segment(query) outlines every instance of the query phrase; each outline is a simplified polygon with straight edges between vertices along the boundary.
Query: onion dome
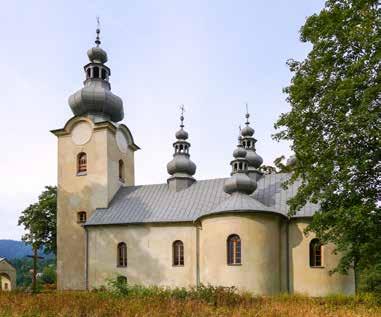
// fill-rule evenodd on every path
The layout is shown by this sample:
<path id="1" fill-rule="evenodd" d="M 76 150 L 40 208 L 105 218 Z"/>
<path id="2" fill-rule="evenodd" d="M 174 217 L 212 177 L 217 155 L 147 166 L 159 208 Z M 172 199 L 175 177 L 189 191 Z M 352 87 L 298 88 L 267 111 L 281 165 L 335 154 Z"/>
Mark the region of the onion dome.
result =
<path id="1" fill-rule="evenodd" d="M 173 144 L 174 150 L 173 158 L 167 165 L 167 171 L 171 176 L 168 180 L 168 185 L 173 186 L 176 191 L 184 189 L 189 186 L 196 180 L 192 177 L 196 171 L 196 164 L 192 161 L 190 159 L 189 149 L 191 145 L 186 141 L 188 138 L 188 133 L 184 129 L 184 123 L 183 125 L 184 118 L 183 113 L 184 109 L 182 106 L 182 113 L 180 118 L 181 122 L 180 126 L 180 130 L 176 132 L 176 140 Z"/>
<path id="2" fill-rule="evenodd" d="M 102 48 L 98 47 L 101 43 L 99 36 L 100 32 L 99 26 L 96 30 L 96 34 L 95 47 L 89 49 L 87 53 L 90 61 L 84 68 L 86 75 L 86 79 L 84 82 L 84 87 L 69 97 L 69 104 L 74 115 L 79 116 L 89 115 L 92 116 L 96 115 L 103 120 L 110 120 L 114 122 L 118 122 L 122 120 L 124 116 L 123 103 L 122 99 L 111 92 L 111 86 L 109 82 L 109 76 L 111 75 L 111 71 L 105 64 L 107 61 L 107 54 Z"/>
<path id="3" fill-rule="evenodd" d="M 247 175 L 248 167 L 248 162 L 246 158 L 247 153 L 240 143 L 237 148 L 233 153 L 234 158 L 231 162 L 232 170 L 231 177 L 225 181 L 224 187 L 224 191 L 229 194 L 238 193 L 248 194 L 249 195 L 254 192 L 257 186 L 256 181 L 252 179 Z"/>
<path id="4" fill-rule="evenodd" d="M 297 159 L 295 155 L 293 155 L 289 157 L 286 163 L 287 166 L 291 166 L 292 167 L 296 165 L 297 161 Z"/>
<path id="5" fill-rule="evenodd" d="M 257 174 L 261 172 L 257 171 L 262 164 L 264 162 L 262 157 L 256 153 L 255 145 L 257 141 L 254 137 L 254 129 L 250 127 L 249 119 L 250 115 L 247 110 L 245 117 L 246 118 L 245 127 L 241 131 L 241 143 L 247 152 L 246 158 L 249 164 L 248 169 L 248 173 L 251 177 L 251 174 Z"/>

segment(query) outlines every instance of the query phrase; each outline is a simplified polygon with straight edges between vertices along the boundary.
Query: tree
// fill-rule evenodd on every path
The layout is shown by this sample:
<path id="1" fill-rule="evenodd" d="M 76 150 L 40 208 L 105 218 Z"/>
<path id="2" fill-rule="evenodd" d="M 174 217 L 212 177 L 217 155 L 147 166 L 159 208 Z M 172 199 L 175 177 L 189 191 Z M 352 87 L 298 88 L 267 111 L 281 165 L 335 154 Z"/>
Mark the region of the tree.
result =
<path id="1" fill-rule="evenodd" d="M 285 165 L 283 162 L 285 160 L 285 156 L 283 155 L 274 160 L 274 166 L 268 165 L 261 165 L 259 169 L 259 170 L 265 174 L 271 174 L 286 173 L 290 173 L 293 171 L 296 161 L 295 163 L 295 159 L 292 155 L 287 161 Z"/>
<path id="2" fill-rule="evenodd" d="M 306 232 L 315 232 L 325 243 L 332 242 L 336 245 L 336 250 L 342 254 L 341 261 L 335 271 L 346 273 L 351 268 L 355 268 L 355 272 L 371 268 L 381 263 L 381 213 L 380 209 L 381 167 L 381 145 L 380 140 L 381 120 L 381 6 L 377 0 L 328 0 L 320 13 L 309 17 L 301 30 L 301 41 L 312 43 L 312 49 L 304 61 L 289 60 L 288 64 L 293 75 L 290 86 L 284 89 L 292 111 L 281 115 L 275 126 L 279 131 L 273 137 L 278 140 L 290 140 L 297 159 L 293 174 L 285 186 L 301 178 L 302 184 L 297 193 L 289 202 L 291 216 L 308 201 L 321 204 Z"/>
<path id="3" fill-rule="evenodd" d="M 33 249 L 38 249 L 42 247 L 44 248 L 44 253 L 52 253 L 56 254 L 56 222 L 57 200 L 57 188 L 52 186 L 46 186 L 44 190 L 39 197 L 37 203 L 32 204 L 22 212 L 17 225 L 23 225 L 26 232 L 22 237 L 22 240 L 31 245 Z"/>

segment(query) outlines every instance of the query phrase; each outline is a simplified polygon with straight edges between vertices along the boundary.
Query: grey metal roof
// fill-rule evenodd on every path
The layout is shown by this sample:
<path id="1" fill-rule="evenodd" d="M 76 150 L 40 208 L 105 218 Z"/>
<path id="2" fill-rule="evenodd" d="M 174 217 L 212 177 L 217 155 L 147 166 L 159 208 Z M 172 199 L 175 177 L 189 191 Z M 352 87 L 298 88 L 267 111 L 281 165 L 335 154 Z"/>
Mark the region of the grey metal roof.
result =
<path id="1" fill-rule="evenodd" d="M 5 258 L 1 257 L 0 258 L 0 262 L 2 262 L 3 260 L 7 260 Z"/>
<path id="2" fill-rule="evenodd" d="M 296 182 L 285 191 L 280 185 L 288 178 L 288 174 L 271 174 L 263 176 L 259 181 L 257 189 L 251 196 L 254 200 L 247 206 L 247 200 L 238 199 L 229 201 L 230 196 L 223 191 L 223 186 L 226 178 L 199 180 L 186 189 L 178 192 L 171 191 L 166 184 L 160 184 L 124 187 L 120 188 L 107 209 L 97 209 L 86 223 L 86 225 L 124 224 L 135 223 L 176 222 L 192 222 L 205 215 L 216 212 L 217 210 L 230 208 L 242 210 L 247 207 L 256 210 L 275 212 L 287 215 L 288 209 L 286 202 L 295 194 L 300 183 Z M 311 217 L 318 206 L 308 203 L 294 217 Z M 266 210 L 260 209 L 269 208 Z"/>

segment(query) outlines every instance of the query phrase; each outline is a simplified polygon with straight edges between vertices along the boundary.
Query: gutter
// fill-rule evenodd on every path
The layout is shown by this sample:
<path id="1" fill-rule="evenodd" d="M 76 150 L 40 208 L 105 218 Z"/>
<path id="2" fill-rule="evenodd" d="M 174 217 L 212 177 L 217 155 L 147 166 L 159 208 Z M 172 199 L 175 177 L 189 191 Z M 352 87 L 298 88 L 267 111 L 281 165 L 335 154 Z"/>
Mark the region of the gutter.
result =
<path id="1" fill-rule="evenodd" d="M 289 295 L 290 293 L 290 288 L 291 290 L 290 281 L 290 254 L 289 249 L 290 251 L 289 240 L 289 229 L 290 219 L 288 219 L 286 227 L 286 259 L 287 257 L 286 266 L 286 273 L 287 287 L 287 291 Z"/>

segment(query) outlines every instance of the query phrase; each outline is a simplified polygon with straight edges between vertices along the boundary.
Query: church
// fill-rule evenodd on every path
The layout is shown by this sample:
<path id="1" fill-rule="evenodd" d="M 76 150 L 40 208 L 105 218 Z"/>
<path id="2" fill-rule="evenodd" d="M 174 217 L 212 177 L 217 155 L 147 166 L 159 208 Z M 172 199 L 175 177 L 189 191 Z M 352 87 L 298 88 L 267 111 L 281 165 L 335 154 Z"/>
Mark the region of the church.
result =
<path id="1" fill-rule="evenodd" d="M 88 290 L 105 285 L 109 279 L 117 278 L 123 283 L 172 287 L 186 287 L 202 285 L 231 286 L 260 295 L 270 295 L 288 292 L 319 296 L 336 293 L 354 294 L 354 275 L 329 274 L 338 263 L 339 255 L 333 253 L 333 245 L 323 245 L 312 235 L 306 236 L 303 232 L 319 206 L 308 203 L 293 217 L 289 218 L 287 200 L 295 194 L 300 183 L 296 182 L 285 190 L 281 185 L 288 178 L 288 174 L 263 174 L 260 169 L 263 159 L 256 151 L 255 131 L 250 125 L 248 112 L 235 149 L 232 149 L 231 174 L 216 179 L 198 180 L 196 176 L 196 164 L 190 159 L 191 145 L 189 136 L 185 129 L 183 114 L 173 144 L 173 157 L 167 165 L 168 177 L 162 184 L 135 185 L 134 154 L 139 149 L 129 128 L 122 123 L 124 112 L 122 99 L 111 92 L 110 80 L 111 70 L 106 64 L 108 55 L 100 46 L 100 30 L 97 28 L 95 46 L 88 50 L 89 63 L 84 66 L 85 86 L 69 97 L 69 104 L 74 116 L 67 121 L 63 128 L 52 130 L 58 141 L 57 266 L 58 289 Z"/>

